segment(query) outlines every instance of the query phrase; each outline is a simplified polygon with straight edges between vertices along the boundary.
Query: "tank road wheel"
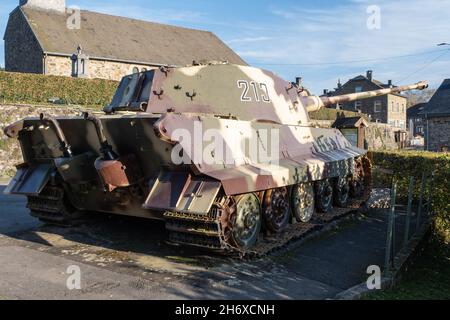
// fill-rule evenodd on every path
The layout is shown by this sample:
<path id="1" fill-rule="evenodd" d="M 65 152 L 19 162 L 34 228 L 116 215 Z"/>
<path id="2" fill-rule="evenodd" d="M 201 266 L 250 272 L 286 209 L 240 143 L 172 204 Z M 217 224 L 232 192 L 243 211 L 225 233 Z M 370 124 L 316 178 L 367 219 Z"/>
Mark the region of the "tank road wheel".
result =
<path id="1" fill-rule="evenodd" d="M 335 179 L 334 195 L 333 198 L 334 200 L 334 204 L 339 207 L 343 208 L 347 206 L 349 198 L 350 187 L 350 183 L 348 178 L 346 177 L 339 177 Z"/>
<path id="2" fill-rule="evenodd" d="M 292 200 L 292 211 L 295 218 L 298 222 L 306 223 L 310 221 L 314 213 L 315 209 L 314 189 L 313 184 L 309 183 L 301 183 L 293 187 L 291 196 Z"/>
<path id="3" fill-rule="evenodd" d="M 241 249 L 249 249 L 256 244 L 261 228 L 261 206 L 259 200 L 255 194 L 246 194 L 235 198 L 231 196 L 227 207 L 227 211 L 228 213 L 224 221 L 221 221 L 225 240 L 231 244 Z"/>
<path id="4" fill-rule="evenodd" d="M 323 213 L 327 213 L 332 210 L 333 198 L 333 189 L 329 179 L 328 179 L 316 182 L 316 207 L 318 211 Z"/>
<path id="5" fill-rule="evenodd" d="M 263 208 L 265 225 L 268 230 L 274 233 L 278 233 L 283 231 L 289 224 L 290 218 L 290 196 L 288 187 L 280 187 L 282 188 L 272 189 L 265 192 L 264 199 L 264 204 Z"/>

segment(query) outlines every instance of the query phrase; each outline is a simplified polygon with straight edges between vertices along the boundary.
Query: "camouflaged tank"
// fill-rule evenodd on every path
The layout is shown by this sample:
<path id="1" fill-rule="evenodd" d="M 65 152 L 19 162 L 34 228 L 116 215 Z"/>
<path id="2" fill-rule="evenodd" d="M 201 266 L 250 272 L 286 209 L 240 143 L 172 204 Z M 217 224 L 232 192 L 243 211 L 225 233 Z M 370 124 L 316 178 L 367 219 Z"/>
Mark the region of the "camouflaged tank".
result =
<path id="1" fill-rule="evenodd" d="M 328 105 L 428 87 L 426 83 L 334 97 L 312 96 L 300 85 L 285 81 L 271 72 L 256 68 L 222 63 L 211 63 L 178 68 L 165 67 L 123 77 L 111 104 L 105 108 L 104 114 L 84 114 L 77 117 L 52 117 L 44 115 L 19 121 L 4 130 L 7 135 L 20 141 L 24 160 L 5 192 L 27 196 L 31 215 L 55 223 L 67 223 L 85 213 L 95 212 L 164 220 L 173 243 L 248 252 L 266 240 L 265 234 L 281 238 L 289 226 L 308 222 L 316 212 L 327 213 L 338 207 L 346 208 L 350 200 L 363 197 L 369 187 L 370 164 L 365 151 L 352 146 L 338 129 L 322 129 L 311 126 L 308 114 Z"/>

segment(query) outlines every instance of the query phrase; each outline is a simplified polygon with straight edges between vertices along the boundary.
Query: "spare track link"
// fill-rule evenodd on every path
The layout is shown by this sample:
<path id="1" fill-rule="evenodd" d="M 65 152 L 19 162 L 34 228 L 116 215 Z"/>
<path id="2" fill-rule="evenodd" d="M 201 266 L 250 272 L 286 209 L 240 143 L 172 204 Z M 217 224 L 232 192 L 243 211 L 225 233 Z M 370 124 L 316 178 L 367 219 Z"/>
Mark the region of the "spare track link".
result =
<path id="1" fill-rule="evenodd" d="M 64 191 L 63 187 L 46 186 L 42 192 L 37 196 L 27 196 L 28 200 L 27 207 L 30 211 L 30 215 L 41 220 L 41 221 L 48 222 L 59 225 L 70 225 L 80 214 L 67 206 L 64 197 Z"/>
<path id="2" fill-rule="evenodd" d="M 166 229 L 170 232 L 169 237 L 169 241 L 175 244 L 198 247 L 216 251 L 241 259 L 255 259 L 264 257 L 273 253 L 285 247 L 294 241 L 304 238 L 334 222 L 358 212 L 369 198 L 372 189 L 371 168 L 371 163 L 369 159 L 364 157 L 366 169 L 368 173 L 364 178 L 365 190 L 363 196 L 359 199 L 352 199 L 346 208 L 341 208 L 333 207 L 332 212 L 325 214 L 316 213 L 310 223 L 298 223 L 290 224 L 288 228 L 280 234 L 265 236 L 261 234 L 255 247 L 250 251 L 244 251 L 229 244 L 222 235 L 220 220 L 222 213 L 222 208 L 219 203 L 215 203 L 211 212 L 207 215 L 195 215 L 173 212 L 167 212 L 163 215 L 166 221 Z"/>

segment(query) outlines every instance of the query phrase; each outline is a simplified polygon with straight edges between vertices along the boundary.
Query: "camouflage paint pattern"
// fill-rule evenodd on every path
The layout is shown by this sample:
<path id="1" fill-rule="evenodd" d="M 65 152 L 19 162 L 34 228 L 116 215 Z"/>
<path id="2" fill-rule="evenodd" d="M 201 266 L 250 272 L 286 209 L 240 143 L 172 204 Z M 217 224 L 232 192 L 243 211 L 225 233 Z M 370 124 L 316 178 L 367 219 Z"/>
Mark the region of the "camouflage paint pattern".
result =
<path id="1" fill-rule="evenodd" d="M 105 108 L 106 115 L 97 115 L 108 143 L 121 159 L 133 159 L 130 163 L 139 167 L 132 170 L 118 159 L 103 160 L 96 127 L 84 117 L 61 117 L 55 119 L 73 155 L 64 154 L 59 131 L 40 118 L 27 118 L 4 129 L 7 136 L 20 139 L 25 162 L 7 190 L 16 194 L 34 195 L 54 180 L 48 170 L 42 170 L 41 166 L 49 166 L 58 172 L 69 190 L 68 197 L 73 206 L 81 210 L 98 211 L 161 219 L 165 210 L 207 214 L 221 187 L 229 196 L 293 185 L 303 182 L 350 175 L 354 172 L 354 159 L 363 155 L 367 151 L 353 147 L 338 130 L 311 128 L 308 112 L 342 101 L 353 101 L 405 90 L 426 88 L 426 83 L 330 98 L 310 96 L 307 90 L 282 79 L 271 72 L 256 68 L 220 63 L 180 68 L 163 68 L 123 78 L 111 105 Z M 214 164 L 194 161 L 186 165 L 174 165 L 171 156 L 175 147 L 181 147 L 186 157 L 196 159 L 190 150 L 201 147 L 207 147 L 207 143 L 195 144 L 195 140 L 174 139 L 173 135 L 176 130 L 184 129 L 192 134 L 196 123 L 201 123 L 204 130 L 216 129 L 224 142 L 224 147 L 230 154 L 231 162 L 220 159 Z M 279 132 L 279 148 L 274 156 L 276 161 L 256 161 L 250 157 L 247 148 L 242 148 L 239 141 L 249 140 L 264 130 Z M 259 148 L 270 149 L 269 142 L 256 138 Z M 38 182 L 29 184 L 30 179 Z"/>

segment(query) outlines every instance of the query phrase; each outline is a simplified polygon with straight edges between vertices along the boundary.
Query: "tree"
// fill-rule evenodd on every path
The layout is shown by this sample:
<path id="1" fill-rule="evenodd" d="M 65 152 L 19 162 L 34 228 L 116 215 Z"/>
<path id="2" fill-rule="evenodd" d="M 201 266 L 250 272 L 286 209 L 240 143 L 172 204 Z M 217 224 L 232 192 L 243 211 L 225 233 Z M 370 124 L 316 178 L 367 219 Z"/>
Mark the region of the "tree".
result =
<path id="1" fill-rule="evenodd" d="M 408 100 L 407 106 L 408 108 L 420 103 L 426 103 L 429 101 L 436 91 L 435 89 L 425 89 L 427 90 L 417 91 L 411 91 L 404 93 Z"/>

